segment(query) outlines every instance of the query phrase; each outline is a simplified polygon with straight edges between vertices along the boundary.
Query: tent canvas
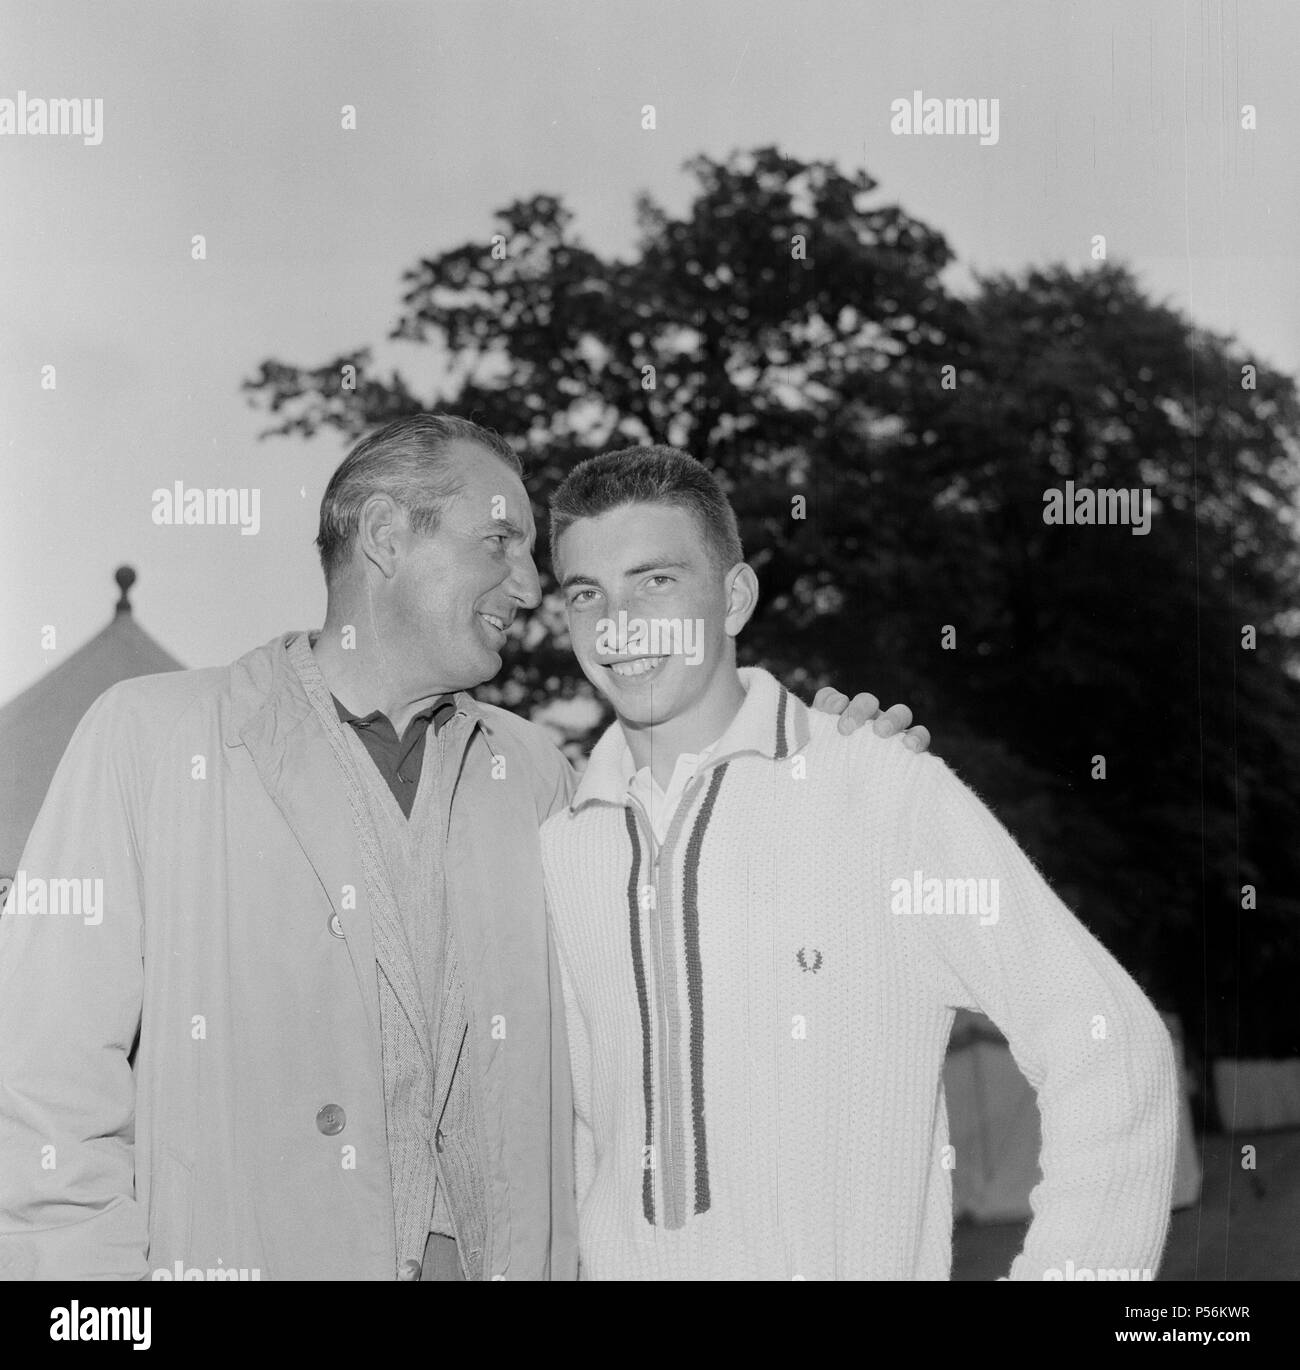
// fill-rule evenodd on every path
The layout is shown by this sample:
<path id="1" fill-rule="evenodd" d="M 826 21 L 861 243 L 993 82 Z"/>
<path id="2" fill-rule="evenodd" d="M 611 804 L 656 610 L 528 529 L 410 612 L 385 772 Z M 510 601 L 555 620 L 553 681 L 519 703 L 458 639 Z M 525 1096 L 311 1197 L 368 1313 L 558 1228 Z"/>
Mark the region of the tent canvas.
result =
<path id="1" fill-rule="evenodd" d="M 182 669 L 134 620 L 126 593 L 136 577 L 126 566 L 116 574 L 122 594 L 112 621 L 97 635 L 0 710 L 0 880 L 12 876 L 58 764 L 80 720 L 97 697 L 116 682 L 138 676 Z"/>

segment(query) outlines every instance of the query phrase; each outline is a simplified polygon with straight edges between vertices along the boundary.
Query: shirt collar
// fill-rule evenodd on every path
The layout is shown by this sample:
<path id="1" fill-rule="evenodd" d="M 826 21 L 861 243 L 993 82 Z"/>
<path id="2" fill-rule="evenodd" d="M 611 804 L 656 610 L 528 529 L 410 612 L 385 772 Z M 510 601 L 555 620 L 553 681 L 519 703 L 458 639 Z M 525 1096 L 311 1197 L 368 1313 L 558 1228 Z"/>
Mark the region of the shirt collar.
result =
<path id="1" fill-rule="evenodd" d="M 737 672 L 746 696 L 743 704 L 703 765 L 706 769 L 743 753 L 757 754 L 778 761 L 803 749 L 809 738 L 808 708 L 763 668 L 742 668 Z M 628 783 L 636 770 L 620 724 L 615 720 L 596 743 L 569 807 L 572 813 L 593 800 L 622 806 L 626 801 Z"/>
<path id="2" fill-rule="evenodd" d="M 707 764 L 712 760 L 722 738 L 720 737 L 696 753 L 679 753 L 675 760 L 674 768 L 667 787 L 661 792 L 666 794 L 670 791 L 678 773 L 684 766 L 696 771 Z M 637 770 L 629 749 L 626 758 L 627 783 L 630 788 L 636 784 L 638 777 L 645 775 L 652 787 L 659 788 L 649 764 Z"/>
<path id="3" fill-rule="evenodd" d="M 413 715 L 407 726 L 408 731 L 417 721 L 433 725 L 435 733 L 449 720 L 445 712 L 441 718 L 436 717 L 449 705 L 454 706 L 458 703 L 456 693 L 446 693 L 437 697 L 431 705 Z M 336 697 L 331 695 L 337 712 L 341 720 L 357 728 L 370 726 L 382 718 L 396 734 L 396 730 L 388 716 L 378 709 L 363 717 L 353 713 Z"/>
<path id="4" fill-rule="evenodd" d="M 299 672 L 317 682 L 320 688 L 329 691 L 311 650 L 320 634 L 318 629 L 301 634 L 290 634 L 284 640 L 284 645 L 294 657 Z M 427 714 L 430 718 L 448 702 L 454 703 L 458 713 L 465 714 L 473 723 L 486 724 L 486 718 L 478 701 L 466 691 L 460 690 L 439 695 L 426 710 L 421 711 L 419 718 Z M 351 713 L 330 692 L 330 696 L 342 720 L 350 723 L 369 724 L 377 717 L 387 717 L 376 709 L 363 718 Z M 295 639 L 306 638 L 305 645 L 299 643 L 295 653 Z M 435 723 L 435 733 L 440 725 Z"/>

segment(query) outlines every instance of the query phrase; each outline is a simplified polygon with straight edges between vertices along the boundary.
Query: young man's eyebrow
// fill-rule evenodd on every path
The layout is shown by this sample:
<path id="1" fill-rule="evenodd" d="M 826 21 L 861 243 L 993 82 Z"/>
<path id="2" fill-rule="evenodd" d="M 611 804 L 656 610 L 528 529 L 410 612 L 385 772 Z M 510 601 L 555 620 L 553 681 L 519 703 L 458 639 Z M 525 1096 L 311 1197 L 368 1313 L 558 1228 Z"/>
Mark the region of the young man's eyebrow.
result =
<path id="1" fill-rule="evenodd" d="M 628 569 L 624 574 L 628 576 L 639 575 L 652 571 L 657 571 L 673 569 L 687 570 L 691 569 L 690 563 L 678 560 L 662 560 L 642 564 Z"/>

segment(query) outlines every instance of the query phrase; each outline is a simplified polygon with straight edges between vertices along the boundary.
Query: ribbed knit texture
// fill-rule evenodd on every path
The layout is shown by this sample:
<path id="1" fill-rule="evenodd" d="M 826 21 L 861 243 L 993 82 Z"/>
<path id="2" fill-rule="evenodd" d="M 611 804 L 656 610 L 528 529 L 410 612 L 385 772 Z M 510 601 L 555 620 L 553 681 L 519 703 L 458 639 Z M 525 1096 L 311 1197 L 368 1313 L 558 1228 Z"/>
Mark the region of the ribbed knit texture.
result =
<path id="1" fill-rule="evenodd" d="M 328 734 L 353 811 L 376 950 L 385 1105 L 396 1234 L 395 1269 L 408 1259 L 422 1260 L 430 1230 L 458 1237 L 472 1279 L 480 1273 L 487 1210 L 483 1178 L 479 1172 L 467 1071 L 455 1069 L 467 1024 L 455 947 L 446 915 L 440 856 L 442 833 L 433 796 L 437 788 L 435 759 L 426 753 L 424 771 L 409 820 L 404 816 L 360 739 L 340 722 L 305 635 L 291 644 L 288 651 L 313 707 Z M 440 1120 L 452 1140 L 453 1154 L 444 1155 L 443 1168 L 454 1191 L 449 1198 L 438 1183 L 435 1144 Z M 452 1075 L 444 1118 L 434 1117 L 438 1063 Z M 437 749 L 432 734 L 425 747 Z"/>
<path id="2" fill-rule="evenodd" d="M 1157 1269 L 1167 1230 L 1175 1153 L 1177 1087 L 1170 1038 L 1140 989 L 1058 899 L 994 816 L 942 761 L 863 730 L 845 739 L 832 718 L 810 712 L 764 671 L 741 671 L 746 703 L 689 789 L 658 852 L 643 816 L 626 806 L 626 747 L 616 723 L 598 743 L 573 804 L 542 828 L 547 885 L 564 985 L 574 1077 L 581 1254 L 584 1278 L 948 1278 L 951 1264 L 951 1167 L 970 1162 L 949 1152 L 941 1073 L 955 1007 L 982 1009 L 999 1025 L 1040 1100 L 1043 1178 L 1030 1198 L 1035 1217 L 1010 1276 L 1036 1280 L 1052 1269 Z M 896 913 L 898 880 L 911 890 L 917 870 L 928 880 L 997 879 L 997 921 L 965 913 Z"/>

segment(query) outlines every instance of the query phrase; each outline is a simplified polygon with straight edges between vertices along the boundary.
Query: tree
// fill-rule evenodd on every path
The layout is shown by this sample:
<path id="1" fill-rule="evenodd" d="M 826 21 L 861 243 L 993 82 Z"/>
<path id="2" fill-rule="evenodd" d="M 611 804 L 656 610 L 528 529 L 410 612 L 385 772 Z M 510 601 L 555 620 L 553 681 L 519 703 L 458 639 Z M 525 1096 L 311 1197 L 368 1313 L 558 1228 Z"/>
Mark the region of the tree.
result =
<path id="1" fill-rule="evenodd" d="M 1232 1008 L 1206 1016 L 1202 965 L 1214 951 L 1209 1003 L 1245 984 L 1270 996 L 1239 1026 L 1241 1040 L 1259 1052 L 1295 1049 L 1276 1007 L 1299 965 L 1297 860 L 1284 838 L 1300 816 L 1296 665 L 1298 409 L 1291 382 L 1145 296 L 1122 267 L 984 278 L 969 301 L 953 297 L 940 280 L 953 255 L 940 233 L 875 197 L 876 181 L 768 149 L 687 164 L 698 189 L 680 219 L 643 196 L 637 204 L 638 242 L 629 260 L 605 259 L 582 245 L 559 198 L 540 195 L 501 210 L 494 235 L 423 260 L 405 274 L 401 312 L 390 336 L 428 345 L 436 378 L 420 395 L 398 374 L 374 375 L 366 347 L 311 369 L 267 359 L 245 389 L 276 418 L 270 433 L 358 432 L 400 414 L 447 407 L 503 431 L 522 449 L 539 507 L 578 458 L 613 446 L 668 441 L 710 464 L 730 492 L 764 596 L 741 649 L 804 691 L 829 681 L 906 699 L 935 726 L 941 748 L 1132 971 L 1217 1051 L 1235 1049 Z M 547 600 L 487 696 L 529 711 L 558 697 L 590 693 L 569 656 L 559 603 L 544 567 Z M 1151 491 L 1151 531 L 1044 524 L 1044 493 L 1067 482 Z M 1265 943 L 1244 981 L 1234 979 L 1234 938 Z M 1240 884 L 1258 885 L 1260 909 L 1241 911 Z M 1244 623 L 1258 632 L 1253 652 L 1240 647 Z M 1107 779 L 1093 780 L 1093 756 L 1106 756 Z"/>

